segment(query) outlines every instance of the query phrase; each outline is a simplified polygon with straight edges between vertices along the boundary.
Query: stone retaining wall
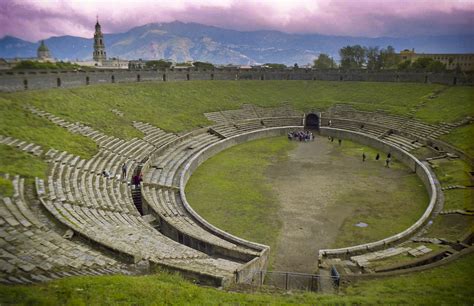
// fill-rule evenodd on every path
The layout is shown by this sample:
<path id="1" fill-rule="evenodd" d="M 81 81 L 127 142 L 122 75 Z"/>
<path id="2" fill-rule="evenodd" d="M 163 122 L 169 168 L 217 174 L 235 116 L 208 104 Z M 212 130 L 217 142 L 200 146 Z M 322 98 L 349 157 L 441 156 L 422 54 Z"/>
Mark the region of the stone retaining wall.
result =
<path id="1" fill-rule="evenodd" d="M 386 153 L 390 152 L 394 158 L 401 161 L 412 170 L 414 171 L 424 184 L 430 197 L 430 201 L 426 210 L 417 222 L 404 231 L 390 237 L 374 242 L 344 248 L 334 249 L 325 249 L 319 251 L 319 258 L 328 257 L 334 257 L 358 254 L 379 249 L 384 248 L 396 242 L 406 239 L 412 235 L 426 223 L 433 211 L 437 200 L 436 179 L 426 167 L 413 155 L 401 149 L 391 145 L 380 139 L 375 138 L 362 133 L 326 127 L 321 127 L 321 135 L 326 136 L 332 136 L 336 138 L 351 140 L 377 149 Z"/>
<path id="2" fill-rule="evenodd" d="M 182 70 L 103 70 L 81 71 L 41 70 L 24 70 L 0 71 L 0 91 L 8 92 L 52 88 L 67 88 L 107 83 L 160 82 L 175 81 L 210 80 L 308 80 L 392 82 L 439 83 L 449 85 L 474 85 L 474 79 L 473 74 L 458 74 L 454 72 L 437 73 L 417 72 L 403 72 L 391 71 L 371 72 L 364 70 L 353 70 L 349 71 L 335 70 L 294 69 L 280 70 L 250 69 L 246 70 L 222 68 L 223 69 L 201 70 L 196 69 Z"/>

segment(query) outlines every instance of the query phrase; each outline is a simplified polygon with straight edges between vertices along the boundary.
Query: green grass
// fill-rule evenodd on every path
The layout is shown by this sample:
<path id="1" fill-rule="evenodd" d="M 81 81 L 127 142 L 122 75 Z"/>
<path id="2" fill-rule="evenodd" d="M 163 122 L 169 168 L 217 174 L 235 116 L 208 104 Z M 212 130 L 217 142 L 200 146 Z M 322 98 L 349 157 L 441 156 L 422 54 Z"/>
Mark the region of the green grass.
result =
<path id="1" fill-rule="evenodd" d="M 474 189 L 454 189 L 452 190 L 444 190 L 445 201 L 444 206 L 444 210 L 452 210 L 457 209 L 474 211 Z"/>
<path id="2" fill-rule="evenodd" d="M 454 185 L 460 185 L 467 186 L 471 184 L 469 172 L 471 169 L 467 163 L 460 159 L 455 159 L 451 160 L 447 159 L 440 159 L 432 161 L 432 167 L 438 179 L 443 187 Z"/>
<path id="3" fill-rule="evenodd" d="M 428 232 L 424 235 L 427 237 L 439 238 L 443 238 L 452 241 L 457 241 L 465 234 L 470 230 L 474 230 L 474 224 L 472 216 L 466 216 L 458 214 L 451 214 L 449 215 L 439 215 L 435 218 L 433 224 L 428 228 Z"/>
<path id="4" fill-rule="evenodd" d="M 0 173 L 9 173 L 10 176 L 19 175 L 27 179 L 28 182 L 33 182 L 35 177 L 43 178 L 44 180 L 47 168 L 47 164 L 40 159 L 30 154 L 23 152 L 19 152 L 15 149 L 6 145 L 0 144 Z"/>
<path id="5" fill-rule="evenodd" d="M 404 304 L 443 305 L 472 305 L 474 301 L 472 290 L 474 283 L 472 276 L 474 269 L 474 255 L 470 254 L 448 265 L 430 270 L 392 278 L 363 281 L 356 283 L 341 291 L 340 295 L 324 295 L 320 294 L 295 292 L 291 293 L 245 293 L 231 292 L 198 286 L 184 280 L 180 276 L 163 273 L 146 276 L 120 276 L 76 277 L 66 278 L 43 284 L 27 286 L 23 285 L 11 286 L 0 285 L 0 304 L 33 305 L 273 305 L 306 304 L 310 305 L 323 304 L 390 304 L 395 305 Z"/>
<path id="6" fill-rule="evenodd" d="M 5 98 L 0 95 L 0 135 L 5 135 L 17 138 L 26 141 L 30 141 L 42 146 L 45 152 L 51 148 L 76 154 L 84 158 L 90 158 L 97 150 L 95 143 L 89 138 L 70 133 L 66 130 L 55 125 L 47 120 L 34 115 L 23 108 L 25 101 L 13 101 Z M 82 112 L 78 106 L 73 112 L 78 113 Z M 17 151 L 11 151 L 9 154 L 15 155 Z M 22 167 L 22 165 L 14 164 L 15 167 Z M 62 104 L 58 100 L 57 104 Z"/>
<path id="7" fill-rule="evenodd" d="M 13 185 L 11 181 L 2 177 L 0 177 L 0 196 L 2 196 L 11 197 L 13 194 Z"/>
<path id="8" fill-rule="evenodd" d="M 77 135 L 72 135 L 63 129 L 35 116 L 24 109 L 24 105 L 33 105 L 73 122 L 82 122 L 108 134 L 126 139 L 143 136 L 140 132 L 133 128 L 132 121 L 145 121 L 171 132 L 181 132 L 212 124 L 204 117 L 203 112 L 240 108 L 243 103 L 252 103 L 259 106 L 272 107 L 287 103 L 300 110 L 316 109 L 323 110 L 337 103 L 348 103 L 359 109 L 368 110 L 382 109 L 388 112 L 404 115 L 434 92 L 445 89 L 444 85 L 430 84 L 354 82 L 299 81 L 195 81 L 189 82 L 109 84 L 95 85 L 69 89 L 64 88 L 10 93 L 0 93 L 0 133 L 40 144 L 47 150 L 52 147 L 88 158 L 96 152 L 96 146 L 90 139 Z M 458 119 L 459 115 L 451 116 L 451 109 L 456 109 L 456 114 L 465 115 L 471 114 L 472 87 L 452 87 L 442 93 L 433 103 L 442 103 L 443 110 L 416 114 L 429 121 L 447 121 Z M 459 141 L 464 133 L 463 129 L 459 137 L 453 136 L 453 143 L 464 148 L 470 148 L 467 140 Z M 124 112 L 123 118 L 111 112 L 112 108 Z M 457 101 L 452 105 L 448 104 L 452 100 Z"/>
<path id="9" fill-rule="evenodd" d="M 445 90 L 437 97 L 433 99 L 426 99 L 427 102 L 425 106 L 421 108 L 416 112 L 415 117 L 423 121 L 431 123 L 447 122 L 451 122 L 460 120 L 467 116 L 474 117 L 474 88 L 470 86 L 461 87 L 456 86 L 454 87 L 450 87 Z"/>
<path id="10" fill-rule="evenodd" d="M 401 232 L 416 222 L 426 209 L 429 198 L 424 186 L 417 176 L 410 171 L 405 165 L 393 158 L 389 168 L 398 174 L 391 178 L 383 173 L 386 154 L 381 154 L 380 161 L 375 161 L 376 154 L 381 152 L 374 149 L 345 139 L 340 146 L 335 146 L 336 151 L 348 156 L 353 156 L 361 160 L 363 151 L 367 157 L 366 164 L 380 164 L 378 168 L 367 167 L 360 170 L 357 174 L 366 177 L 383 178 L 388 184 L 382 189 L 378 189 L 372 192 L 367 192 L 363 190 L 354 190 L 350 188 L 341 191 L 338 195 L 337 204 L 343 206 L 354 206 L 354 212 L 345 219 L 339 231 L 337 238 L 332 247 L 337 248 L 376 241 Z M 366 222 L 369 226 L 364 228 L 354 227 L 359 222 Z"/>
<path id="11" fill-rule="evenodd" d="M 392 183 L 397 186 L 386 190 L 380 190 L 375 193 L 369 193 L 361 191 L 355 192 L 342 192 L 338 197 L 338 202 L 341 205 L 351 205 L 355 206 L 354 213 L 345 219 L 343 224 L 339 230 L 337 238 L 332 247 L 338 248 L 376 241 L 386 238 L 401 232 L 408 228 L 420 218 L 426 208 L 429 199 L 423 185 L 415 175 L 411 175 Z M 354 227 L 359 222 L 364 222 L 370 226 L 364 228 Z"/>
<path id="12" fill-rule="evenodd" d="M 190 204 L 200 215 L 215 226 L 239 237 L 268 245 L 274 250 L 281 225 L 278 215 L 278 209 L 279 205 L 265 176 L 266 169 L 271 165 L 287 159 L 287 152 L 297 144 L 288 141 L 285 137 L 273 137 L 267 139 L 251 141 L 228 149 L 214 156 L 199 167 L 189 180 L 186 189 L 186 194 Z"/>
<path id="13" fill-rule="evenodd" d="M 182 131 L 210 124 L 203 115 L 204 112 L 226 109 L 238 108 L 244 103 L 251 103 L 262 106 L 276 106 L 284 102 L 288 102 L 298 109 L 305 110 L 312 108 L 326 108 L 336 103 L 350 103 L 359 108 L 368 110 L 383 109 L 403 114 L 434 91 L 444 87 L 440 85 L 388 83 L 354 82 L 294 81 L 268 81 L 264 82 L 254 81 L 237 82 L 233 81 L 194 81 L 190 82 L 124 84 L 108 84 L 69 89 L 45 90 L 0 94 L 0 98 L 20 104 L 28 103 L 75 121 L 82 121 L 110 134 L 125 138 L 136 136 L 136 132 L 126 124 L 133 120 L 142 120 L 152 123 L 169 131 Z M 125 117 L 119 117 L 111 112 L 112 108 L 124 111 Z M 116 130 L 119 125 L 123 130 Z"/>
<path id="14" fill-rule="evenodd" d="M 468 124 L 470 125 L 463 126 L 455 129 L 448 134 L 443 135 L 439 138 L 451 144 L 460 149 L 466 153 L 472 158 L 474 155 L 474 124 Z"/>

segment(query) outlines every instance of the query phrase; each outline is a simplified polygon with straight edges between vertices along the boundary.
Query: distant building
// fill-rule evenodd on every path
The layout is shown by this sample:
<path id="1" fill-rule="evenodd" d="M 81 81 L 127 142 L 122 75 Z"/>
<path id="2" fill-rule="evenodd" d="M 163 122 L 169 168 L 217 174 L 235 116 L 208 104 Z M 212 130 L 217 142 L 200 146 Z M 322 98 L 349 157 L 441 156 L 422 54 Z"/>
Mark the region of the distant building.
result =
<path id="1" fill-rule="evenodd" d="M 95 67 L 103 69 L 129 69 L 129 61 L 113 57 L 107 60 L 107 53 L 106 53 L 104 36 L 101 30 L 101 26 L 97 17 L 97 21 L 95 25 L 94 39 L 93 48 L 93 61 L 75 61 L 71 62 L 82 66 Z"/>
<path id="2" fill-rule="evenodd" d="M 46 45 L 45 46 L 44 40 L 42 40 L 37 50 L 37 56 L 38 60 L 47 61 L 47 60 L 51 60 L 52 58 L 50 51 Z"/>
<path id="3" fill-rule="evenodd" d="M 146 68 L 146 61 L 140 59 L 138 60 L 133 60 L 129 61 L 128 68 L 128 69 L 133 70 L 138 70 Z"/>
<path id="4" fill-rule="evenodd" d="M 94 39 L 94 43 L 93 60 L 97 62 L 101 63 L 106 60 L 106 56 L 105 45 L 103 37 L 103 34 L 101 30 L 101 25 L 99 24 L 98 17 L 97 20 L 95 27 Z"/>
<path id="5" fill-rule="evenodd" d="M 470 71 L 474 70 L 474 54 L 434 54 L 420 53 L 416 53 L 414 49 L 410 50 L 406 49 L 401 51 L 399 55 L 402 61 L 408 60 L 412 62 L 419 58 L 431 58 L 436 61 L 440 61 L 442 63 L 446 65 L 446 69 L 451 70 L 459 69 L 462 71 Z"/>

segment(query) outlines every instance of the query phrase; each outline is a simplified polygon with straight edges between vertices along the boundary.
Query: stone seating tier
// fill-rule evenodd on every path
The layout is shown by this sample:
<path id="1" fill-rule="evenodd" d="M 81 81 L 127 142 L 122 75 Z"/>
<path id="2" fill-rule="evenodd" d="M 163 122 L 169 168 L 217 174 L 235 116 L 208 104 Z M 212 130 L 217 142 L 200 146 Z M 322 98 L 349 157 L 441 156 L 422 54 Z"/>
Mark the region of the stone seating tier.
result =
<path id="1" fill-rule="evenodd" d="M 0 144 L 8 145 L 9 146 L 14 147 L 25 152 L 32 154 L 36 156 L 41 156 L 43 152 L 41 146 L 35 144 L 27 141 L 22 141 L 22 140 L 7 136 L 1 135 L 0 136 Z"/>
<path id="2" fill-rule="evenodd" d="M 401 135 L 392 134 L 383 137 L 383 140 L 389 143 L 399 147 L 407 151 L 415 150 L 416 149 L 422 146 L 422 144 L 418 142 L 417 142 L 413 139 L 408 138 Z"/>
<path id="3" fill-rule="evenodd" d="M 59 235 L 39 220 L 31 210 L 25 200 L 23 192 L 24 180 L 16 176 L 13 181 L 14 189 L 14 194 L 12 198 L 6 197 L 0 200 L 0 282 L 7 283 L 29 283 L 41 281 L 46 281 L 66 276 L 79 275 L 94 275 L 118 273 L 128 273 L 126 267 L 115 260 L 83 245 L 66 239 Z"/>
<path id="4" fill-rule="evenodd" d="M 160 147 L 167 143 L 168 143 L 176 139 L 178 136 L 174 134 L 166 132 L 148 123 L 138 122 L 133 122 L 134 127 L 143 132 L 145 135 L 143 138 L 143 140 L 150 143 L 156 147 Z"/>
<path id="5" fill-rule="evenodd" d="M 185 210 L 181 202 L 178 190 L 163 188 L 153 186 L 145 186 L 143 189 L 144 196 L 147 202 L 156 213 L 178 231 L 195 239 L 201 241 L 223 248 L 254 256 L 258 256 L 258 252 L 252 251 L 223 239 L 208 231 L 195 221 L 193 217 Z"/>
<path id="6" fill-rule="evenodd" d="M 194 153 L 214 142 L 219 141 L 217 136 L 206 133 L 204 133 L 186 140 L 178 144 L 174 147 L 170 147 L 161 153 L 159 158 L 152 164 L 152 170 L 147 173 L 145 173 L 144 182 L 162 185 L 165 186 L 172 186 L 175 182 L 173 181 L 177 171 L 183 162 Z"/>

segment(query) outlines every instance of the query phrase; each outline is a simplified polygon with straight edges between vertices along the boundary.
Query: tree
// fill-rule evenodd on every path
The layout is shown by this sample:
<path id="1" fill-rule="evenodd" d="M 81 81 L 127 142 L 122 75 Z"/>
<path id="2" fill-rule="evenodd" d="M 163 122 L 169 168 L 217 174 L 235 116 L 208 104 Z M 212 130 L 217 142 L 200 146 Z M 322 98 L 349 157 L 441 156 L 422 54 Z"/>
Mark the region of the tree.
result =
<path id="1" fill-rule="evenodd" d="M 193 63 L 194 67 L 195 67 L 199 69 L 208 69 L 210 70 L 214 68 L 214 65 L 210 63 L 206 62 L 200 62 L 198 61 Z"/>
<path id="2" fill-rule="evenodd" d="M 36 61 L 27 60 L 25 61 L 21 61 L 14 66 L 13 69 L 54 69 L 73 70 L 82 69 L 83 67 L 77 64 L 73 64 L 68 62 L 64 62 L 62 61 L 54 63 L 48 61 L 44 62 L 40 62 Z"/>
<path id="3" fill-rule="evenodd" d="M 341 60 L 341 67 L 345 69 L 355 69 L 362 68 L 366 61 L 366 49 L 358 44 L 353 46 L 348 46 L 341 48 L 339 52 Z"/>
<path id="4" fill-rule="evenodd" d="M 170 68 L 172 64 L 173 63 L 163 60 L 150 60 L 152 61 L 147 61 L 145 65 L 147 67 L 145 68 L 159 69 L 163 69 Z"/>
<path id="5" fill-rule="evenodd" d="M 398 70 L 405 71 L 405 70 L 409 70 L 411 67 L 411 61 L 407 60 L 406 60 L 402 62 L 400 62 L 397 66 Z"/>
<path id="6" fill-rule="evenodd" d="M 287 67 L 287 66 L 283 64 L 273 63 L 267 63 L 262 66 L 265 66 L 269 68 L 276 69 L 286 69 Z"/>
<path id="7" fill-rule="evenodd" d="M 313 68 L 320 69 L 325 69 L 334 68 L 337 66 L 336 65 L 335 61 L 326 54 L 322 53 L 321 53 L 318 58 L 314 60 L 313 67 Z"/>
<path id="8" fill-rule="evenodd" d="M 432 58 L 423 57 L 419 57 L 421 58 L 417 58 L 411 65 L 412 68 L 416 70 L 427 70 L 428 66 L 434 61 Z"/>
<path id="9" fill-rule="evenodd" d="M 367 69 L 370 70 L 377 70 L 381 69 L 382 65 L 381 58 L 379 51 L 379 47 L 369 47 L 364 51 L 366 52 L 367 62 Z"/>
<path id="10" fill-rule="evenodd" d="M 446 65 L 439 61 L 433 61 L 428 65 L 427 70 L 431 72 L 444 72 L 446 69 Z"/>
<path id="11" fill-rule="evenodd" d="M 396 69 L 398 64 L 400 63 L 400 58 L 398 54 L 396 54 L 394 47 L 393 47 L 389 45 L 386 49 L 384 49 L 380 50 L 380 55 L 381 67 L 384 69 Z"/>

